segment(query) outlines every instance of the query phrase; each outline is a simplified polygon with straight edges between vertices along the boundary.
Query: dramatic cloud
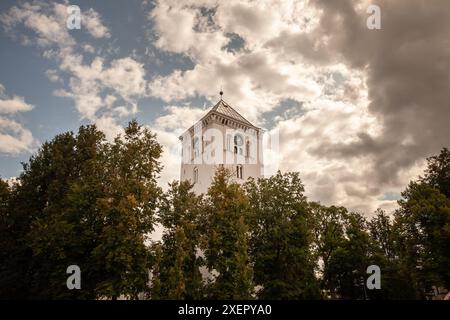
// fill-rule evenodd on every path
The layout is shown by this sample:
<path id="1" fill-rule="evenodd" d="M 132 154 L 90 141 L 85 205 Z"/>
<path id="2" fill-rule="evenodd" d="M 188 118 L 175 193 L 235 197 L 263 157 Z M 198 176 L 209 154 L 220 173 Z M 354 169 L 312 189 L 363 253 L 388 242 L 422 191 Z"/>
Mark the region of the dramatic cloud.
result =
<path id="1" fill-rule="evenodd" d="M 197 102 L 207 100 L 210 107 L 218 100 L 218 91 L 223 88 L 225 100 L 256 125 L 280 134 L 280 152 L 267 154 L 269 159 L 279 159 L 280 170 L 300 170 L 309 198 L 329 204 L 338 204 L 369 213 L 378 207 L 393 208 L 401 190 L 423 167 L 425 157 L 450 144 L 450 89 L 450 7 L 447 0 L 437 0 L 430 3 L 420 0 L 375 1 L 381 8 L 381 30 L 369 30 L 366 25 L 370 0 L 314 0 L 260 1 L 168 0 L 153 2 L 146 13 L 148 25 L 142 27 L 148 37 L 146 44 L 152 64 L 135 54 L 121 56 L 111 43 L 118 43 L 108 27 L 113 21 L 108 21 L 92 8 L 82 7 L 82 42 L 77 38 L 80 33 L 71 33 L 65 26 L 67 2 L 51 3 L 40 1 L 26 2 L 13 6 L 0 15 L 0 24 L 7 33 L 24 44 L 37 47 L 45 58 L 55 64 L 44 73 L 56 88 L 53 94 L 71 99 L 80 117 L 95 123 L 111 137 L 121 131 L 119 123 L 137 114 L 140 99 L 150 97 L 164 104 L 162 111 L 147 124 L 158 134 L 159 141 L 164 145 L 162 184 L 179 177 L 179 135 L 208 111 Z M 13 116 L 17 112 L 32 108 L 22 97 L 3 95 L 0 102 L 3 135 L 17 138 L 22 144 L 9 140 L 7 149 L 11 151 L 14 146 L 24 150 L 31 144 L 32 139 Z"/>
<path id="2" fill-rule="evenodd" d="M 158 2 L 150 14 L 157 39 L 156 46 L 163 50 L 188 56 L 195 65 L 191 70 L 177 70 L 166 76 L 155 76 L 149 87 L 152 94 L 170 103 L 197 96 L 204 96 L 213 103 L 217 98 L 217 87 L 223 86 L 226 100 L 236 107 L 249 119 L 260 125 L 273 125 L 279 130 L 282 153 L 281 170 L 300 170 L 305 181 L 309 195 L 315 200 L 346 205 L 357 210 L 371 211 L 377 207 L 392 208 L 395 204 L 395 197 L 410 179 L 414 178 L 423 166 L 423 159 L 449 144 L 450 130 L 449 121 L 450 8 L 443 0 L 428 6 L 421 0 L 378 1 L 382 14 L 382 30 L 369 30 L 366 26 L 368 1 L 314 1 L 229 1 L 225 2 L 207 1 L 198 2 L 190 1 Z M 296 101 L 297 106 L 283 107 L 286 100 Z M 233 42 L 240 38 L 239 45 Z"/>
<path id="3" fill-rule="evenodd" d="M 225 97 L 229 103 L 242 107 L 241 112 L 252 121 L 258 122 L 262 121 L 261 114 L 273 109 L 283 101 L 289 98 L 301 101 L 313 99 L 319 96 L 323 86 L 315 80 L 314 69 L 303 65 L 280 59 L 273 55 L 270 49 L 263 47 L 267 39 L 278 33 L 280 29 L 296 25 L 298 18 L 294 16 L 298 11 L 299 5 L 289 2 L 284 3 L 266 2 L 244 4 L 240 1 L 218 2 L 164 1 L 157 4 L 150 14 L 157 38 L 156 45 L 160 49 L 185 55 L 195 63 L 193 70 L 176 70 L 167 76 L 157 76 L 149 85 L 151 94 L 169 102 L 186 99 L 198 95 L 207 97 L 211 101 L 216 101 L 219 87 L 223 86 Z M 243 41 L 242 48 L 233 44 L 233 35 L 238 35 Z M 179 17 L 180 26 L 177 19 L 169 19 L 170 16 Z"/>
<path id="4" fill-rule="evenodd" d="M 405 180 L 404 172 L 414 168 L 425 157 L 439 152 L 440 148 L 449 145 L 450 130 L 449 121 L 450 78 L 448 72 L 450 68 L 450 7 L 446 1 L 438 1 L 428 6 L 422 1 L 378 1 L 382 14 L 382 31 L 370 31 L 365 26 L 365 6 L 355 6 L 354 1 L 316 1 L 316 5 L 322 12 L 320 24 L 314 33 L 317 38 L 328 38 L 326 51 L 333 52 L 335 56 L 342 56 L 347 66 L 366 71 L 369 102 L 367 111 L 378 120 L 381 127 L 379 134 L 371 134 L 362 129 L 352 142 L 322 141 L 321 145 L 310 152 L 318 158 L 349 160 L 354 159 L 368 159 L 370 165 L 365 174 L 365 181 L 383 189 L 387 187 L 404 185 L 409 177 Z"/>

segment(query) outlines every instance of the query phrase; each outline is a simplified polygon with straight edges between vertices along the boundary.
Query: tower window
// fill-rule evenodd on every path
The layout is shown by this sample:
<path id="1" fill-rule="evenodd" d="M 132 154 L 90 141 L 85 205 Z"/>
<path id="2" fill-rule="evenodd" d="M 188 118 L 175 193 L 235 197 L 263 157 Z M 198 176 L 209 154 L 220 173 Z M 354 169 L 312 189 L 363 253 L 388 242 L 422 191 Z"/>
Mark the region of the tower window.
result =
<path id="1" fill-rule="evenodd" d="M 237 133 L 234 137 L 234 153 L 242 155 L 243 153 L 243 143 L 244 143 L 242 135 L 238 134 Z"/>
<path id="2" fill-rule="evenodd" d="M 243 179 L 243 169 L 242 165 L 237 165 L 236 168 L 236 175 L 238 179 Z"/>
<path id="3" fill-rule="evenodd" d="M 200 155 L 199 144 L 199 138 L 197 137 L 195 137 L 193 141 L 194 157 L 195 158 L 199 156 Z"/>
<path id="4" fill-rule="evenodd" d="M 250 143 L 248 140 L 246 143 L 246 157 L 249 158 L 250 156 Z"/>
<path id="5" fill-rule="evenodd" d="M 197 183 L 198 181 L 198 169 L 199 168 L 195 167 L 193 173 L 194 179 L 194 183 Z"/>

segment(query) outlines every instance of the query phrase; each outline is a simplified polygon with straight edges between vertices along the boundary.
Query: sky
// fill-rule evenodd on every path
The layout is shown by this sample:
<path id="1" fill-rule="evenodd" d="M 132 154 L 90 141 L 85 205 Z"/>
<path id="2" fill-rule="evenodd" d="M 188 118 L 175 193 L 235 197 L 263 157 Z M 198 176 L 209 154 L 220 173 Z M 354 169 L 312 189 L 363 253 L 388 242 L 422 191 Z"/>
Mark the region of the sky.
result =
<path id="1" fill-rule="evenodd" d="M 94 123 L 112 140 L 132 118 L 154 130 L 164 149 L 161 161 L 164 166 L 159 183 L 165 187 L 170 180 L 179 179 L 180 153 L 178 136 L 218 101 L 220 89 L 224 90 L 224 99 L 250 121 L 270 133 L 278 132 L 280 144 L 277 164 L 282 171 L 299 171 L 309 198 L 327 205 L 341 205 L 368 215 L 378 208 L 392 211 L 407 184 L 424 170 L 426 157 L 436 154 L 444 147 L 450 147 L 450 2 L 446 0 L 383 0 L 211 1 L 207 0 L 147 1 L 19 1 L 1 0 L 0 5 L 0 177 L 5 178 L 17 177 L 21 171 L 21 162 L 27 161 L 42 143 L 63 132 L 76 131 L 80 125 Z M 67 29 L 67 8 L 75 4 L 81 9 L 81 29 Z M 381 30 L 367 28 L 368 6 L 375 3 L 381 10 Z"/>

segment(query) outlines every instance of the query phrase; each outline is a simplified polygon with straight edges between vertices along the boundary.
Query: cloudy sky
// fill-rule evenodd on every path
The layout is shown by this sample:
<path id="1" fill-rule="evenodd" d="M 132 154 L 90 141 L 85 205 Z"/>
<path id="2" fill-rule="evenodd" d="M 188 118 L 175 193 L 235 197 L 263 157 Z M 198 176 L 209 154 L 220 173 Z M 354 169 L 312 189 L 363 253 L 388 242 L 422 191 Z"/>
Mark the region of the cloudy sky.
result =
<path id="1" fill-rule="evenodd" d="M 217 102 L 220 88 L 225 92 L 224 99 L 248 119 L 268 132 L 280 132 L 279 168 L 284 171 L 293 170 L 300 171 L 309 197 L 325 204 L 338 204 L 369 214 L 378 207 L 391 210 L 405 185 L 423 170 L 425 157 L 438 153 L 441 148 L 450 144 L 450 2 L 446 0 L 386 0 L 210 1 L 129 1 L 17 1 L 1 0 L 0 5 L 0 175 L 4 178 L 19 176 L 21 165 L 42 143 L 59 133 L 77 129 L 81 124 L 95 123 L 111 138 L 132 118 L 152 128 L 165 148 L 161 184 L 178 177 L 180 156 L 177 136 Z M 81 30 L 69 30 L 66 26 L 68 5 L 79 5 L 82 15 Z M 381 30 L 369 30 L 366 25 L 370 3 L 381 7 Z"/>

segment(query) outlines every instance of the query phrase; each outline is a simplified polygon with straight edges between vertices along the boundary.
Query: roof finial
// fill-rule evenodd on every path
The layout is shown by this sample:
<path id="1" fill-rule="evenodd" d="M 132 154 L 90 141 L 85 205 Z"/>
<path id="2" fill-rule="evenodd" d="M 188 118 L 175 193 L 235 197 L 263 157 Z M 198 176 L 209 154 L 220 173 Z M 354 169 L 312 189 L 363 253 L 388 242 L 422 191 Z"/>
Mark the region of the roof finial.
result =
<path id="1" fill-rule="evenodd" d="M 222 100 L 223 95 L 223 91 L 221 86 L 221 89 L 219 93 L 220 95 L 220 100 Z"/>

